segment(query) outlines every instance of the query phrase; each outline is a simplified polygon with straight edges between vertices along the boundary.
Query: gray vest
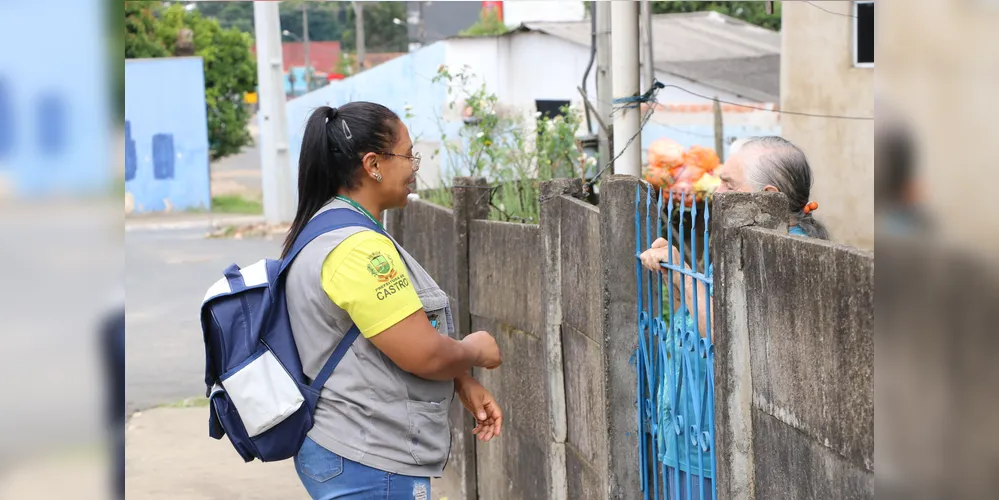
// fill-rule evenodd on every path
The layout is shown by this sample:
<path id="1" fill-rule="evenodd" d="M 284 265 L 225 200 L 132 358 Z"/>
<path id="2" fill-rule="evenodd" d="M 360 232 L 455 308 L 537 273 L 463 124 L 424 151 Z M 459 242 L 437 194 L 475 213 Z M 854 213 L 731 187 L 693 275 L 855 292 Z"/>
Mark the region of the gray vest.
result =
<path id="1" fill-rule="evenodd" d="M 308 436 L 325 448 L 347 459 L 388 472 L 419 477 L 440 477 L 450 451 L 449 407 L 454 395 L 454 381 L 443 382 L 427 380 L 404 371 L 374 346 L 369 340 L 359 336 L 323 387 L 315 414 L 315 424 Z M 339 243 L 364 228 L 347 228 L 322 235 L 307 245 L 296 258 L 287 274 L 286 289 L 287 303 L 292 329 L 305 374 L 311 378 L 316 376 L 336 345 L 353 324 L 347 313 L 328 298 L 321 285 L 321 268 L 326 257 Z M 408 253 L 399 248 L 415 290 L 429 316 L 438 319 L 437 327 L 441 334 L 453 336 L 454 327 L 447 295 Z M 335 208 L 354 208 L 334 199 L 319 212 Z"/>

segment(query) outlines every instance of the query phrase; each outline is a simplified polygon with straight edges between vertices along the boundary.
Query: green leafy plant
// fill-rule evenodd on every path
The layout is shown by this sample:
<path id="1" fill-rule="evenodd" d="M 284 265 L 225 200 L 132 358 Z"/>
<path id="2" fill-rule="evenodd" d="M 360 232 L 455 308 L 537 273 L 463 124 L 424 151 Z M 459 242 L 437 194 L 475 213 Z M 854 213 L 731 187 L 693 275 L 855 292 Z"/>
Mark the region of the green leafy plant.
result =
<path id="1" fill-rule="evenodd" d="M 446 83 L 451 101 L 450 108 L 460 107 L 465 124 L 455 137 L 449 137 L 444 128 L 444 119 L 438 118 L 441 143 L 445 163 L 441 169 L 442 187 L 421 191 L 421 196 L 442 206 L 451 206 L 451 180 L 458 172 L 475 177 L 483 177 L 493 184 L 491 219 L 536 222 L 539 214 L 538 196 L 540 183 L 554 178 L 581 177 L 592 162 L 584 156 L 575 135 L 582 123 L 582 113 L 577 109 L 563 107 L 559 116 L 551 117 L 536 113 L 532 120 L 515 111 L 503 110 L 496 95 L 488 91 L 483 83 L 473 87 L 474 76 L 467 67 L 457 71 L 441 65 L 433 81 Z M 441 156 L 442 150 L 437 150 L 433 157 Z"/>
<path id="2" fill-rule="evenodd" d="M 508 29 L 500 18 L 497 11 L 492 8 L 483 9 L 480 13 L 478 21 L 467 29 L 459 33 L 464 36 L 491 36 L 500 35 L 506 33 Z"/>

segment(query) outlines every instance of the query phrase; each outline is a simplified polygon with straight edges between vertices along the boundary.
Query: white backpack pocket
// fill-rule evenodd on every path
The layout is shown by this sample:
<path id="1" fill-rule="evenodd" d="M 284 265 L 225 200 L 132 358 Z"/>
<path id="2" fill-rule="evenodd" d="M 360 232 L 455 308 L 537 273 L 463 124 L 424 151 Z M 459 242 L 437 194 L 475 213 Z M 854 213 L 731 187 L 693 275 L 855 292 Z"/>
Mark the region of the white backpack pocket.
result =
<path id="1" fill-rule="evenodd" d="M 260 435 L 283 421 L 298 410 L 305 401 L 296 382 L 285 370 L 270 350 L 266 350 L 246 364 L 222 380 L 223 387 L 235 406 L 241 420 L 250 438 Z"/>

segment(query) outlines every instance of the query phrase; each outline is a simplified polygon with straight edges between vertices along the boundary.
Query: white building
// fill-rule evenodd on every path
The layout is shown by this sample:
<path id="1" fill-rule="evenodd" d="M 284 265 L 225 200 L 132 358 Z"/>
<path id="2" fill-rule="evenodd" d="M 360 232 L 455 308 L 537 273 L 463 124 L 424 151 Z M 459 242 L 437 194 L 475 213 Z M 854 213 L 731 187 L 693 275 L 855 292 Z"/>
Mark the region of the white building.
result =
<path id="1" fill-rule="evenodd" d="M 657 80 L 669 85 L 674 85 L 698 94 L 736 102 L 754 104 L 776 104 L 779 100 L 781 38 L 779 33 L 756 26 L 713 12 L 653 15 L 653 53 Z M 446 40 L 446 64 L 451 67 L 469 66 L 505 104 L 533 107 L 538 100 L 561 100 L 581 104 L 578 89 L 591 57 L 591 24 L 589 20 L 569 22 L 527 22 L 503 35 L 487 37 L 453 37 Z M 706 99 L 676 88 L 665 88 L 659 94 L 659 102 L 703 104 Z M 586 89 L 590 96 L 596 96 L 595 68 L 587 78 Z"/>
<path id="2" fill-rule="evenodd" d="M 807 3 L 785 2 L 782 9 L 783 60 L 781 109 L 826 116 L 781 115 L 782 134 L 804 150 L 816 176 L 811 197 L 821 206 L 815 217 L 826 223 L 834 240 L 865 248 L 873 248 L 874 188 L 874 120 L 831 118 L 827 116 L 874 117 L 874 2 L 831 1 L 822 3 L 821 8 Z"/>
<path id="3" fill-rule="evenodd" d="M 310 110 L 321 104 L 337 105 L 354 100 L 366 100 L 382 103 L 407 118 L 408 127 L 425 159 L 419 176 L 426 185 L 434 185 L 439 175 L 440 161 L 429 159 L 439 148 L 442 134 L 452 138 L 463 125 L 462 106 L 452 106 L 444 84 L 431 82 L 441 64 L 456 70 L 467 66 L 507 110 L 516 110 L 528 117 L 540 108 L 551 109 L 567 103 L 580 110 L 583 106 L 579 90 L 591 56 L 591 24 L 590 20 L 562 22 L 527 22 L 503 35 L 482 37 L 451 37 L 289 102 L 288 113 L 292 158 L 296 158 L 301 129 Z M 774 108 L 779 100 L 781 34 L 712 12 L 656 15 L 653 19 L 654 65 L 657 79 L 669 86 L 659 92 L 658 101 L 662 105 L 641 133 L 644 147 L 657 138 L 667 136 L 687 146 L 697 144 L 714 147 L 714 128 L 711 98 L 768 109 Z M 780 134 L 777 114 L 727 105 L 724 118 L 726 139 L 748 135 Z M 597 99 L 595 62 L 584 87 L 591 99 Z"/>

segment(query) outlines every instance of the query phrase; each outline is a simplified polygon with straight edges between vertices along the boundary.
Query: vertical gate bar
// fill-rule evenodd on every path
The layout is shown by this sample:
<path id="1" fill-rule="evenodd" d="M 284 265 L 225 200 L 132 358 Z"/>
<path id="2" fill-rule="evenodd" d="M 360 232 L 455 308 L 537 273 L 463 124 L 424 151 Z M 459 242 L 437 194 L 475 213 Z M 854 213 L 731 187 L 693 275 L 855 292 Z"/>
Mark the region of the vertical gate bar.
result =
<path id="1" fill-rule="evenodd" d="M 692 279 L 693 291 L 693 299 L 694 347 L 695 373 L 699 373 L 701 364 L 700 359 L 700 353 L 702 344 L 699 318 L 700 314 L 699 303 L 699 278 L 695 277 Z M 705 424 L 704 417 L 706 407 L 705 398 L 707 390 L 700 381 L 695 380 L 696 392 L 699 392 L 696 405 L 701 406 L 695 421 L 696 425 L 694 434 L 692 437 L 695 442 L 700 443 L 702 430 Z M 696 196 L 692 195 L 691 206 L 691 249 L 692 269 L 696 274 L 698 259 L 696 227 L 697 219 L 697 203 Z M 699 499 L 704 499 L 703 476 L 704 470 L 703 455 L 699 443 L 695 448 L 698 464 L 698 477 Z"/>
<path id="2" fill-rule="evenodd" d="M 639 451 L 639 473 L 640 483 L 647 499 L 647 492 L 646 483 L 643 430 L 642 380 L 643 376 L 642 367 L 643 307 L 643 286 L 641 268 L 641 264 L 638 257 L 641 251 L 640 205 L 641 183 L 636 186 L 634 210 L 635 224 L 636 271 L 637 297 L 637 333 L 639 337 L 639 342 L 633 357 L 636 369 L 636 406 L 637 424 L 636 433 L 638 437 Z"/>
<path id="3" fill-rule="evenodd" d="M 651 345 L 654 346 L 653 358 L 655 366 L 655 380 L 656 384 L 654 392 L 650 392 L 650 397 L 654 399 L 654 403 L 653 452 L 654 459 L 652 466 L 655 498 L 660 498 L 658 488 L 660 482 L 658 460 L 660 448 L 660 436 L 663 431 L 661 415 L 661 388 L 663 384 L 662 341 L 665 332 L 662 326 L 663 307 L 662 294 L 662 277 L 661 268 L 657 268 L 654 273 L 656 277 L 655 296 L 655 302 L 652 306 L 652 311 L 658 311 L 655 315 L 656 329 L 657 334 Z M 662 208 L 663 200 L 661 187 L 657 191 L 656 218 L 656 231 L 657 241 L 662 235 Z"/>
<path id="4" fill-rule="evenodd" d="M 690 358 L 686 354 L 687 346 L 686 315 L 689 314 L 686 302 L 686 274 L 680 273 L 680 286 L 678 291 L 681 303 L 680 312 L 683 322 L 679 348 L 681 364 L 680 383 L 680 400 L 684 401 L 688 399 L 684 393 L 689 391 L 693 386 L 689 371 Z M 681 269 L 685 262 L 686 238 L 685 228 L 686 196 L 686 191 L 680 191 L 680 231 L 679 262 L 677 266 Z M 684 410 L 683 421 L 684 426 L 681 426 L 681 435 L 688 437 L 682 441 L 688 467 L 691 463 L 688 429 L 689 425 L 688 416 Z M 691 480 L 689 471 L 685 471 L 687 499 L 690 500 L 691 490 Z M 677 464 L 679 470 L 681 461 L 678 448 Z M 686 405 L 688 410 L 693 404 Z M 684 386 L 688 388 L 686 391 L 682 390 Z M 677 408 L 681 406 L 678 400 Z"/>
<path id="5" fill-rule="evenodd" d="M 642 437 L 645 444 L 646 464 L 644 468 L 651 483 L 651 490 L 654 499 L 658 497 L 658 490 L 654 473 L 655 455 L 655 409 L 653 405 L 653 396 L 656 385 L 655 359 L 653 346 L 655 341 L 655 300 L 656 294 L 654 289 L 655 279 L 654 272 L 646 270 L 648 299 L 646 306 L 646 314 L 648 329 L 647 336 L 643 335 L 645 342 L 645 358 L 646 362 L 645 373 L 648 378 L 645 385 L 645 391 L 643 395 L 643 405 L 646 410 L 646 421 L 648 425 L 648 436 L 644 432 Z M 641 248 L 650 248 L 652 243 L 652 202 L 653 190 L 650 184 L 646 192 L 646 202 L 645 225 L 646 244 Z M 648 473 L 651 463 L 653 473 L 650 478 Z"/>
<path id="6" fill-rule="evenodd" d="M 705 305 L 706 319 L 706 333 L 708 342 L 707 363 L 707 371 L 710 411 L 708 417 L 709 422 L 708 427 L 710 431 L 708 443 L 710 450 L 712 476 L 711 487 L 711 500 L 717 500 L 717 458 L 716 454 L 715 403 L 714 354 L 712 332 L 712 316 L 713 284 L 714 278 L 713 270 L 710 274 L 711 280 L 707 285 L 709 291 Z M 710 242 L 710 200 L 706 197 L 704 216 L 704 244 L 705 274 L 707 275 L 711 265 L 709 246 Z"/>
<path id="7" fill-rule="evenodd" d="M 677 429 L 679 429 L 678 411 L 679 391 L 679 367 L 680 361 L 677 357 L 678 348 L 677 326 L 674 322 L 676 315 L 673 281 L 675 275 L 672 267 L 668 266 L 669 321 L 669 335 L 668 354 L 671 360 L 668 367 L 669 373 L 667 381 L 667 388 L 672 419 L 670 437 L 673 445 L 671 449 L 675 462 L 673 466 L 673 495 L 671 500 L 677 500 L 679 496 L 680 475 L 679 464 L 680 459 L 679 446 L 680 439 Z M 667 259 L 668 264 L 673 264 L 672 251 L 674 245 L 673 228 L 672 223 L 675 205 L 674 193 L 671 187 L 669 191 L 669 200 L 667 211 L 668 226 L 667 235 L 668 245 L 670 249 Z M 666 457 L 671 455 L 668 449 Z"/>

